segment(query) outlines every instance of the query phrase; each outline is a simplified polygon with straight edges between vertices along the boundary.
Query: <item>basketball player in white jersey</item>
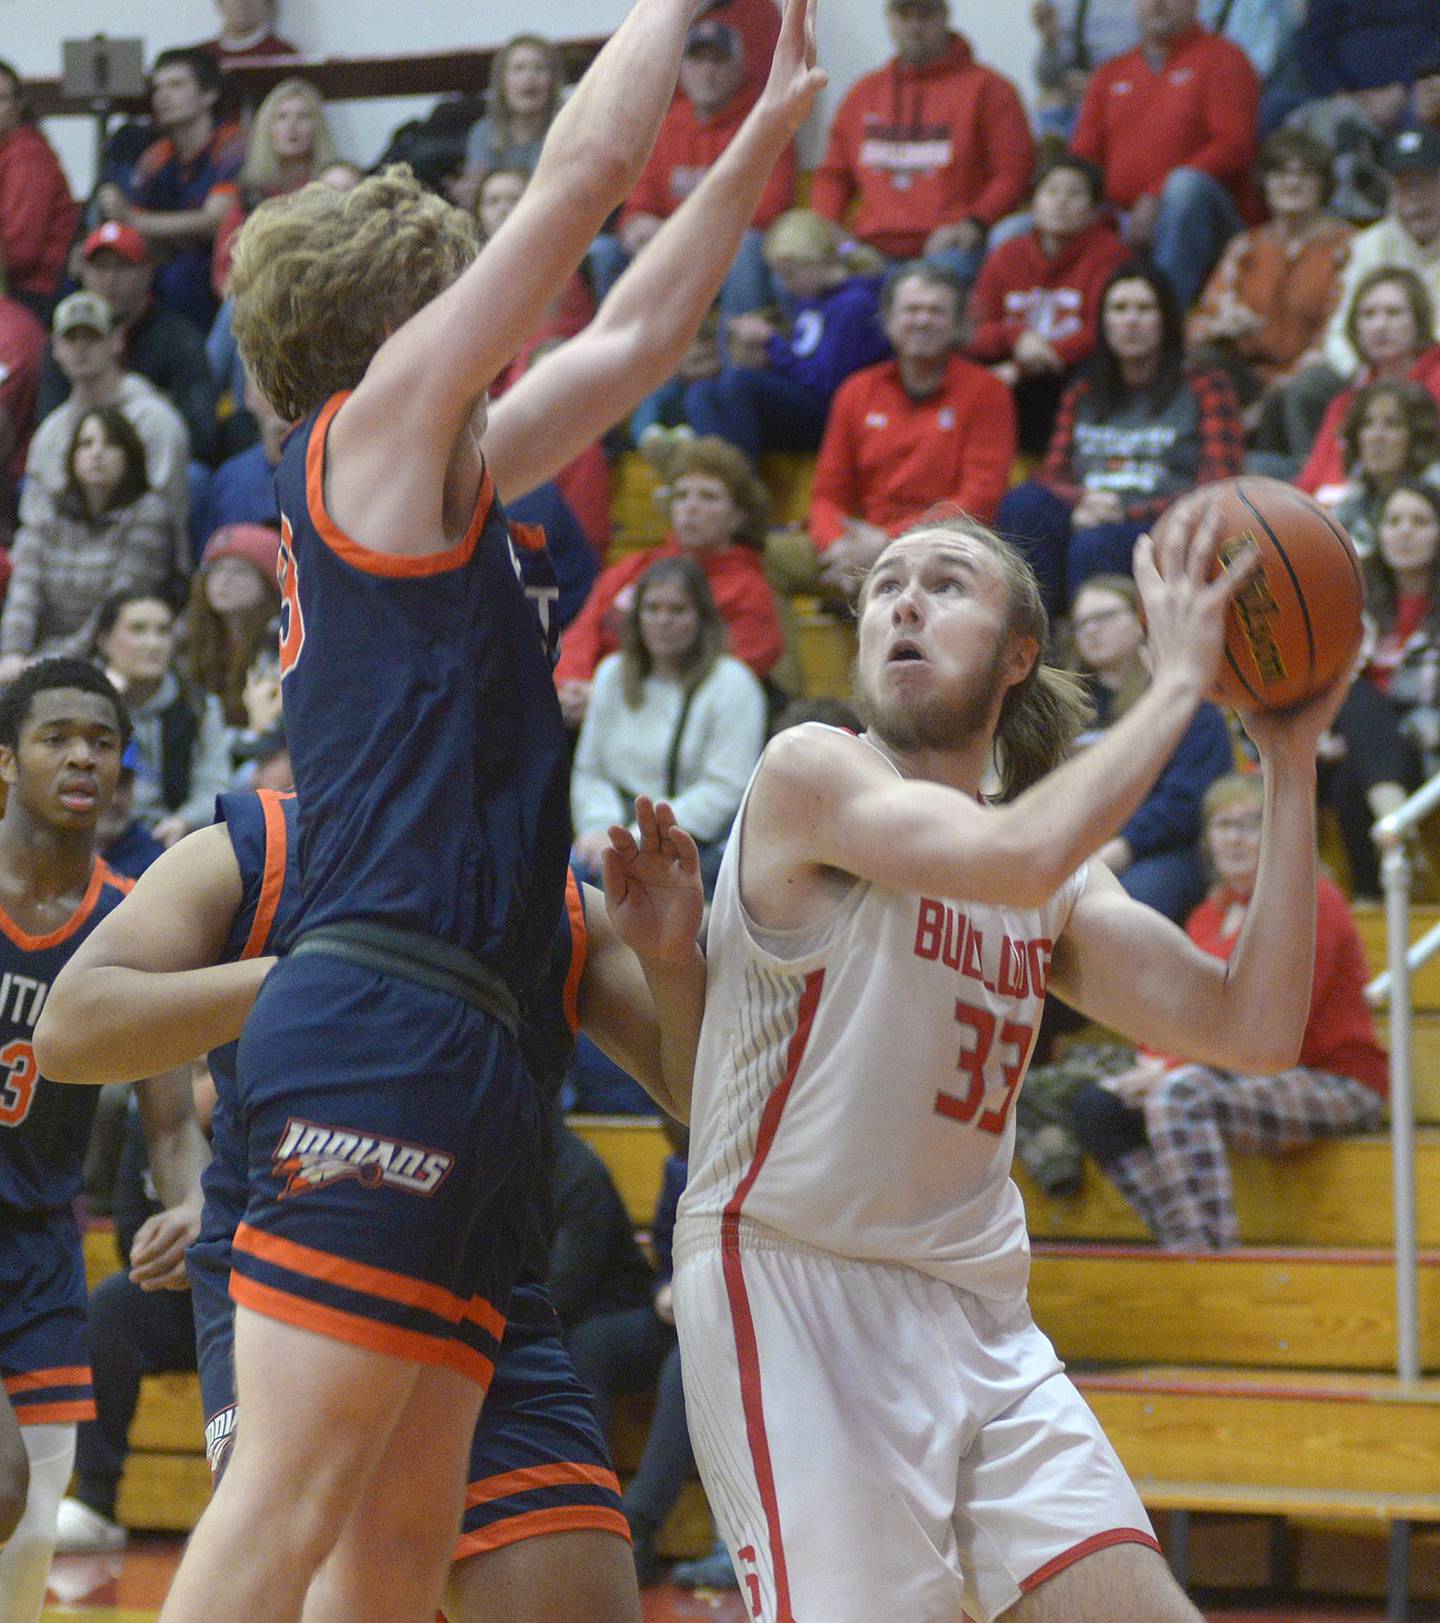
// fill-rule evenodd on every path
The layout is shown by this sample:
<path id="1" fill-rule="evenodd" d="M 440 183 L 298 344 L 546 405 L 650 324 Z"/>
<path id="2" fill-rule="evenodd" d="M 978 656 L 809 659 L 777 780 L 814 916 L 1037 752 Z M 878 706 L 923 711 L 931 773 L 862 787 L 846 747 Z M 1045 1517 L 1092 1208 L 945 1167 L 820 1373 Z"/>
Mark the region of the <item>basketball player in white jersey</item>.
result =
<path id="1" fill-rule="evenodd" d="M 1329 692 L 1286 716 L 1247 716 L 1268 784 L 1256 903 L 1229 964 L 1203 954 L 1087 856 L 1118 831 L 1162 768 L 1215 675 L 1234 576 L 1210 583 L 1216 527 L 1194 516 L 1137 545 L 1135 567 L 1149 626 L 1154 679 L 1146 695 L 1098 745 L 1060 766 L 1082 710 L 1064 676 L 1037 664 L 1046 624 L 1033 576 L 1009 546 L 968 519 L 922 528 L 891 543 L 861 595 L 858 679 L 870 726 L 862 737 L 811 724 L 779 735 L 760 762 L 742 805 L 715 895 L 692 1105 L 690 1179 L 677 1226 L 675 1288 L 692 1442 L 753 1616 L 770 1623 L 957 1623 L 962 1609 L 981 1623 L 1199 1623 L 1167 1568 L 1125 1471 L 1028 1312 L 1025 1214 L 1012 1181 L 1013 1111 L 1047 990 L 1145 1045 L 1247 1073 L 1293 1064 L 1306 1018 L 1314 936 L 1314 748 L 1340 696 Z M 663 867 L 664 841 L 651 826 L 639 845 L 617 829 L 606 885 L 617 897 Z M 1004 787 L 993 805 L 979 794 L 993 748 Z"/>

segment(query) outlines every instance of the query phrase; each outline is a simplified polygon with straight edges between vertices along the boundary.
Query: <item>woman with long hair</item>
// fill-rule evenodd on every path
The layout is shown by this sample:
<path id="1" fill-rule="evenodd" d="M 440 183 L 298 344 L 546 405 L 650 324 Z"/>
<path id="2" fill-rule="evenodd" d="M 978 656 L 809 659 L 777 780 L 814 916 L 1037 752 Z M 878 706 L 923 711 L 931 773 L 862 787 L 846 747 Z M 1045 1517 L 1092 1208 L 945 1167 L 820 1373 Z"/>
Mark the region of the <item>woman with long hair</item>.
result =
<path id="1" fill-rule="evenodd" d="M 768 493 L 742 453 L 722 440 L 703 437 L 678 446 L 673 455 L 667 492 L 671 530 L 661 547 L 627 557 L 603 570 L 582 610 L 567 630 L 555 672 L 563 712 L 570 726 L 578 726 L 587 706 L 596 669 L 605 655 L 619 650 L 621 627 L 631 607 L 637 578 L 662 557 L 692 557 L 703 571 L 727 629 L 732 652 L 762 680 L 780 658 L 784 641 L 774 594 L 766 579 L 761 556 L 770 510 Z"/>
<path id="2" fill-rule="evenodd" d="M 1182 313 L 1174 289 L 1162 272 L 1134 260 L 1112 272 L 1101 293 L 1098 345 L 1088 365 L 1063 394 L 1040 475 L 1008 491 L 999 509 L 996 527 L 1025 553 L 1036 572 L 1052 613 L 1061 610 L 1090 575 L 1129 572 L 1135 539 L 1180 495 L 1202 484 L 1238 474 L 1244 457 L 1239 401 L 1227 375 L 1215 367 L 1186 371 Z"/>
<path id="3" fill-rule="evenodd" d="M 262 99 L 249 129 L 244 164 L 238 177 L 239 196 L 218 230 L 212 265 L 212 280 L 217 297 L 224 299 L 234 236 L 253 209 L 268 198 L 284 195 L 320 178 L 326 171 L 342 162 L 318 90 L 306 80 L 294 76 L 281 81 Z"/>
<path id="4" fill-rule="evenodd" d="M 173 604 L 162 594 L 132 588 L 113 593 L 102 605 L 96 625 L 94 651 L 125 703 L 133 724 L 132 745 L 135 751 L 134 813 L 166 849 L 192 830 L 213 822 L 215 797 L 230 787 L 231 773 L 227 732 L 218 697 L 195 688 L 175 669 L 176 621 Z"/>
<path id="5" fill-rule="evenodd" d="M 1199 848 L 1202 797 L 1210 784 L 1233 767 L 1233 754 L 1228 728 L 1218 708 L 1202 704 L 1154 787 L 1119 835 L 1096 854 L 1118 877 L 1126 892 L 1180 923 L 1204 895 L 1205 879 Z M 1072 605 L 1073 667 L 1086 677 L 1095 711 L 1094 724 L 1076 740 L 1083 747 L 1121 718 L 1147 688 L 1150 680 L 1143 656 L 1145 637 L 1136 585 L 1129 575 L 1099 574 L 1084 582 Z"/>
<path id="6" fill-rule="evenodd" d="M 1376 381 L 1410 381 L 1421 385 L 1440 402 L 1440 344 L 1437 340 L 1435 306 L 1424 281 L 1411 269 L 1381 266 L 1360 278 L 1346 314 L 1345 332 L 1362 361 L 1350 384 L 1332 399 L 1326 410 L 1307 461 L 1295 481 L 1301 488 L 1324 499 L 1345 483 L 1346 469 L 1340 430 L 1359 389 Z"/>
<path id="7" fill-rule="evenodd" d="M 1334 503 L 1335 518 L 1345 527 L 1363 557 L 1374 550 L 1380 516 L 1386 497 L 1399 481 L 1427 477 L 1432 483 L 1440 478 L 1440 407 L 1425 387 L 1409 381 L 1387 380 L 1368 384 L 1357 392 L 1342 422 L 1340 436 L 1347 478 Z"/>
<path id="8" fill-rule="evenodd" d="M 243 697 L 246 677 L 260 644 L 274 640 L 273 624 L 281 608 L 276 578 L 279 535 L 267 526 L 232 523 L 215 532 L 207 541 L 192 583 L 188 609 L 185 658 L 189 677 L 199 688 L 217 696 L 226 724 L 241 729 L 248 722 Z"/>
<path id="9" fill-rule="evenodd" d="M 497 51 L 491 63 L 486 113 L 470 130 L 466 148 L 467 180 L 477 186 L 485 174 L 497 168 L 518 168 L 528 174 L 534 171 L 544 138 L 559 107 L 564 84 L 564 63 L 553 43 L 538 34 L 524 33 L 512 37 Z"/>
<path id="10" fill-rule="evenodd" d="M 12 554 L 12 572 L 0 624 L 0 682 L 8 682 L 35 658 L 85 655 L 90 651 L 102 602 L 113 590 L 133 587 L 159 591 L 170 586 L 176 555 L 174 524 L 169 504 L 149 486 L 145 450 L 135 430 L 117 406 L 86 410 L 77 422 L 66 458 L 66 483 L 50 510 L 34 512 L 19 528 Z"/>
<path id="11" fill-rule="evenodd" d="M 1343 896 L 1330 879 L 1318 880 L 1316 948 L 1309 1016 L 1297 1065 L 1275 1075 L 1241 1075 L 1174 1056 L 1140 1051 L 1129 1070 L 1082 1086 L 1071 1104 L 1071 1119 L 1083 1144 L 1164 1247 L 1176 1250 L 1224 1250 L 1241 1243 L 1226 1152 L 1277 1154 L 1320 1139 L 1376 1130 L 1383 1119 L 1389 1067 L 1363 993 L 1368 973 L 1363 946 Z M 1230 774 L 1212 784 L 1204 800 L 1204 841 L 1213 877 L 1212 889 L 1186 922 L 1186 933 L 1200 950 L 1226 960 L 1236 948 L 1258 875 L 1265 789 L 1260 775 Z"/>
<path id="12" fill-rule="evenodd" d="M 669 801 L 679 822 L 701 847 L 702 874 L 711 885 L 734 814 L 765 742 L 767 706 L 763 687 L 746 666 L 726 653 L 727 635 L 703 570 L 694 559 L 682 556 L 658 560 L 640 577 L 621 631 L 621 650 L 601 661 L 578 743 L 571 781 L 575 861 L 595 873 L 612 824 L 632 821 L 636 795 Z"/>

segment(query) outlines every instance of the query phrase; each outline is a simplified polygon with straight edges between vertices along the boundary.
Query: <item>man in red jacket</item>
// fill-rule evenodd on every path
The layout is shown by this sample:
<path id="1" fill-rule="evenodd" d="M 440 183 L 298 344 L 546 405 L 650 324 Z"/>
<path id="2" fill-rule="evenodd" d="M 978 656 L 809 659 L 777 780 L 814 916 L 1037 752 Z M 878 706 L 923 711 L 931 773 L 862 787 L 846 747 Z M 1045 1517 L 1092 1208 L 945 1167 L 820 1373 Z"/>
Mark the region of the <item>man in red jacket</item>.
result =
<path id="1" fill-rule="evenodd" d="M 25 304 L 41 320 L 47 322 L 53 309 L 58 283 L 79 215 L 58 158 L 35 123 L 16 69 L 0 60 L 0 260 L 9 296 Z"/>
<path id="2" fill-rule="evenodd" d="M 602 299 L 626 267 L 692 192 L 738 131 L 756 98 L 745 86 L 744 54 L 740 34 L 728 24 L 705 18 L 690 29 L 679 74 L 679 89 L 661 125 L 650 159 L 621 211 L 618 235 L 602 234 L 593 245 L 589 257 L 597 297 Z M 758 309 L 774 301 L 775 294 L 762 253 L 763 231 L 792 204 L 797 163 L 792 143 L 774 169 L 755 218 L 720 294 L 720 307 L 727 316 Z"/>
<path id="3" fill-rule="evenodd" d="M 1241 211 L 1248 203 L 1248 175 L 1256 154 L 1260 81 L 1242 49 L 1197 25 L 1198 0 L 1135 0 L 1141 44 L 1097 69 L 1082 102 L 1072 147 L 1104 171 L 1107 200 L 1127 213 L 1126 236 L 1134 248 L 1147 249 L 1175 286 L 1183 308 L 1193 304 L 1226 242 L 1243 227 Z"/>
<path id="4" fill-rule="evenodd" d="M 825 158 L 813 177 L 811 207 L 840 223 L 854 204 L 853 234 L 892 260 L 923 258 L 945 265 L 967 283 L 978 270 L 988 229 L 1022 201 L 1035 158 L 1032 138 L 1019 94 L 1009 80 L 976 62 L 967 40 L 949 29 L 947 0 L 887 0 L 886 20 L 897 55 L 882 68 L 858 80 L 837 109 Z"/>
<path id="5" fill-rule="evenodd" d="M 1007 386 L 984 369 L 956 353 L 964 310 L 963 290 L 949 270 L 918 261 L 900 273 L 886 289 L 883 318 L 896 359 L 855 373 L 837 390 L 818 457 L 811 492 L 808 539 L 777 538 L 768 553 L 772 577 L 791 590 L 822 589 L 846 596 L 891 539 L 937 503 L 953 504 L 988 524 L 1007 488 L 1016 447 L 1015 407 Z"/>

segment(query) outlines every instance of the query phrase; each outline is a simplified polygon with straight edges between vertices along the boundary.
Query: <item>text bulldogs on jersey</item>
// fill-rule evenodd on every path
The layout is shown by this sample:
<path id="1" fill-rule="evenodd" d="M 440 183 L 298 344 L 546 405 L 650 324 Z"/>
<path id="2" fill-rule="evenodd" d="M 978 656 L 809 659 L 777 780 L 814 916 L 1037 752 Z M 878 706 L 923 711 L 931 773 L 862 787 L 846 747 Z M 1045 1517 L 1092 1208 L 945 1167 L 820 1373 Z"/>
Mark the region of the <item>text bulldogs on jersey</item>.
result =
<path id="1" fill-rule="evenodd" d="M 1053 944 L 1049 938 L 1015 941 L 1005 934 L 1000 941 L 998 961 L 987 974 L 984 934 L 972 926 L 964 912 L 953 903 L 923 897 L 919 904 L 914 951 L 916 957 L 941 962 L 962 975 L 980 982 L 988 991 L 1007 997 L 1045 996 Z"/>
<path id="2" fill-rule="evenodd" d="M 440 1187 L 454 1165 L 454 1157 L 448 1153 L 326 1125 L 290 1118 L 271 1161 L 273 1174 L 286 1180 L 280 1199 L 296 1195 L 346 1177 L 353 1177 L 370 1187 L 388 1184 L 428 1198 Z"/>

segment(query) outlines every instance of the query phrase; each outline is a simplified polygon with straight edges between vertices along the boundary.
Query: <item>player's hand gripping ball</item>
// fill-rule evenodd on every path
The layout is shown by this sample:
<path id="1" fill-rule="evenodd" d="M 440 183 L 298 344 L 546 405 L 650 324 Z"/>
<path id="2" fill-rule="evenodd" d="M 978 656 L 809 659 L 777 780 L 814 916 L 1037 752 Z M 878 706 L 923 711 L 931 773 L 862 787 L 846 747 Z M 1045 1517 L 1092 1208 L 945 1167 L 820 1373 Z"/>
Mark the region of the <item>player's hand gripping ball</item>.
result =
<path id="1" fill-rule="evenodd" d="M 1321 689 L 1353 664 L 1362 641 L 1363 578 L 1358 557 L 1349 535 L 1318 503 L 1294 486 L 1266 477 L 1241 477 L 1204 486 L 1175 503 L 1159 521 L 1162 527 L 1171 515 L 1195 502 L 1216 508 L 1223 524 L 1218 552 L 1220 568 L 1252 545 L 1260 558 L 1260 566 L 1227 608 L 1225 649 L 1213 698 L 1219 703 L 1239 708 L 1286 709 Z"/>

